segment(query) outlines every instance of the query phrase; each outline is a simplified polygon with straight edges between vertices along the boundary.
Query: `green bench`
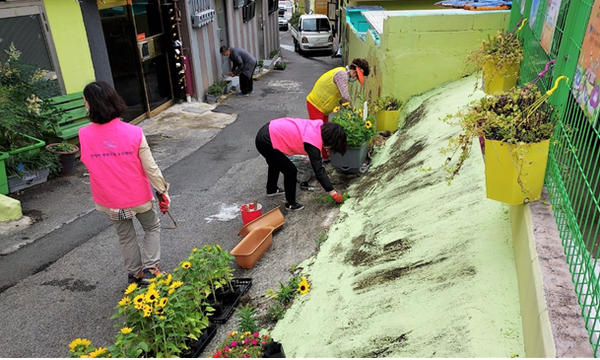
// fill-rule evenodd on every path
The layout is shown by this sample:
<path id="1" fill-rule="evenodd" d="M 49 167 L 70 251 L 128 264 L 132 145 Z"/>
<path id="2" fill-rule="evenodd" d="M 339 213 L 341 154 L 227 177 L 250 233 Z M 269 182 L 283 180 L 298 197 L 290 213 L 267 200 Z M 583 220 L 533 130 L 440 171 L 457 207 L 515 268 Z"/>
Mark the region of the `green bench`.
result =
<path id="1" fill-rule="evenodd" d="M 60 119 L 57 124 L 53 125 L 53 129 L 57 137 L 65 141 L 77 138 L 79 129 L 89 124 L 90 124 L 87 111 L 84 106 L 83 93 L 81 92 L 71 94 L 54 97 L 49 99 L 50 102 L 58 112 L 60 110 Z"/>

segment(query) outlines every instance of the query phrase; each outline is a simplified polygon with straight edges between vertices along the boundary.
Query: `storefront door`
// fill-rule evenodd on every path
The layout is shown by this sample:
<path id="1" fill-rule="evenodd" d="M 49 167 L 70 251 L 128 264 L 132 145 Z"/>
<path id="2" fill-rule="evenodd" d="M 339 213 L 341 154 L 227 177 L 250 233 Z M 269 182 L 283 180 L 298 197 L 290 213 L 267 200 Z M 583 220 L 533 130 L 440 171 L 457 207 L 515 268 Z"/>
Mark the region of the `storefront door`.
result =
<path id="1" fill-rule="evenodd" d="M 145 118 L 152 116 L 173 103 L 173 94 L 166 48 L 169 47 L 171 34 L 169 30 L 165 31 L 161 12 L 160 0 L 110 0 L 99 4 L 99 10 L 115 88 L 129 106 L 123 120 L 134 122 L 138 122 Z"/>

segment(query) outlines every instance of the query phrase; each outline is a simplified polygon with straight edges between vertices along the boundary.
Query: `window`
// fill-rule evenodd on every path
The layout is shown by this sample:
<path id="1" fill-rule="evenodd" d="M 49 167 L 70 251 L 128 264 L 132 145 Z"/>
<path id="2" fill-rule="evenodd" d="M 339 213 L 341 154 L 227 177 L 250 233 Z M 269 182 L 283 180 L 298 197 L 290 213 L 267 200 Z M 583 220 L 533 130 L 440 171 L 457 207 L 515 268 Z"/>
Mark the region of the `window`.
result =
<path id="1" fill-rule="evenodd" d="M 268 0 L 268 13 L 271 14 L 276 11 L 278 10 L 279 6 L 279 1 L 277 0 Z"/>
<path id="2" fill-rule="evenodd" d="M 0 12 L 0 56 L 5 54 L 5 50 L 13 43 L 18 50 L 22 52 L 20 60 L 25 63 L 33 64 L 44 70 L 51 71 L 55 70 L 44 32 L 42 20 L 40 14 L 32 13 L 22 16 L 8 17 L 2 17 L 2 12 Z"/>
<path id="3" fill-rule="evenodd" d="M 302 31 L 330 31 L 330 24 L 328 19 L 318 18 L 320 19 L 304 19 L 302 23 Z"/>
<path id="4" fill-rule="evenodd" d="M 246 23 L 255 17 L 255 1 L 253 0 L 247 0 L 246 4 L 243 8 L 243 14 L 242 12 L 243 18 L 243 22 Z"/>

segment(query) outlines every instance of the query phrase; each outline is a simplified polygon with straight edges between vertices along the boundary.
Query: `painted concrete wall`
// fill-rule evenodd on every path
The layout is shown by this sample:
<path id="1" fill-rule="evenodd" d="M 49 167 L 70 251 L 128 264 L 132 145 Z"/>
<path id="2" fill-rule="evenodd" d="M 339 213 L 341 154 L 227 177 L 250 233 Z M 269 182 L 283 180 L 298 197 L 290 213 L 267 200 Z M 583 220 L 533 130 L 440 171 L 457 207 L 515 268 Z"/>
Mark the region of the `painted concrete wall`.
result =
<path id="1" fill-rule="evenodd" d="M 417 94 L 421 93 L 452 80 L 458 79 L 475 69 L 466 70 L 465 61 L 468 53 L 476 49 L 481 40 L 501 29 L 507 29 L 510 11 L 480 12 L 471 12 L 460 10 L 426 10 L 422 11 L 399 11 L 385 12 L 388 16 L 383 22 L 383 32 L 380 36 L 379 47 L 369 32 L 363 34 L 364 40 L 349 26 L 345 26 L 347 45 L 344 51 L 344 59 L 348 62 L 355 57 L 365 57 L 372 65 L 372 73 L 365 84 L 363 94 L 382 95 L 392 95 L 404 101 Z"/>
<path id="2" fill-rule="evenodd" d="M 352 1 L 349 6 L 369 6 L 378 5 L 384 8 L 389 11 L 394 10 L 410 10 L 433 9 L 445 9 L 434 5 L 435 1 L 425 0 L 403 0 L 401 1 Z"/>
<path id="3" fill-rule="evenodd" d="M 45 0 L 44 4 L 57 54 L 61 74 L 65 85 L 66 93 L 72 93 L 82 91 L 87 84 L 95 80 L 95 75 L 85 28 L 79 2 L 74 1 L 56 0 Z"/>

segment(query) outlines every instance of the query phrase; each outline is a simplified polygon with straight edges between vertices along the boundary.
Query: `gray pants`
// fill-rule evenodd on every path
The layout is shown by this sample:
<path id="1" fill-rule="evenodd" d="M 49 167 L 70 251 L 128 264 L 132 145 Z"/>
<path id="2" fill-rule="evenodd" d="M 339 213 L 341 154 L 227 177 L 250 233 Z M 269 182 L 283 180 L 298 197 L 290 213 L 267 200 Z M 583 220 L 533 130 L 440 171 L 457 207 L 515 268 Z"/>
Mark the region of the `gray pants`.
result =
<path id="1" fill-rule="evenodd" d="M 140 222 L 145 234 L 140 244 L 138 244 L 137 235 L 134 228 L 133 219 L 123 220 L 111 220 L 116 230 L 119 240 L 119 245 L 123 258 L 125 267 L 129 274 L 137 274 L 144 268 L 151 268 L 158 264 L 160 257 L 160 221 L 158 215 L 153 205 L 151 210 L 143 213 L 139 213 L 135 215 Z"/>

